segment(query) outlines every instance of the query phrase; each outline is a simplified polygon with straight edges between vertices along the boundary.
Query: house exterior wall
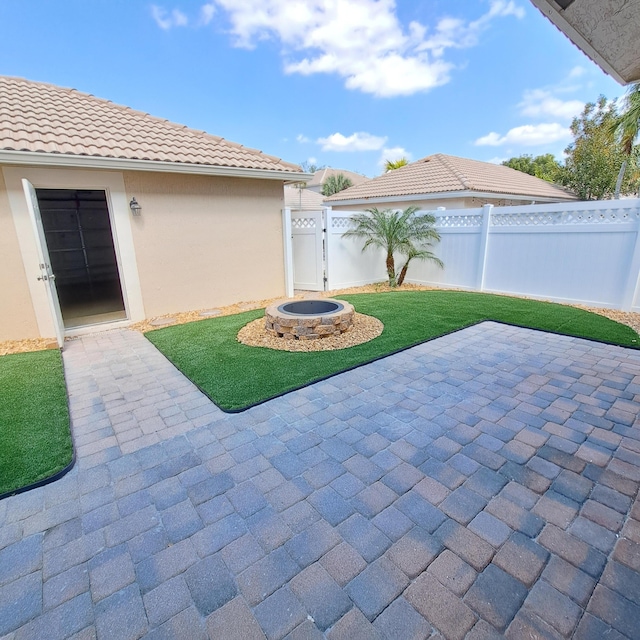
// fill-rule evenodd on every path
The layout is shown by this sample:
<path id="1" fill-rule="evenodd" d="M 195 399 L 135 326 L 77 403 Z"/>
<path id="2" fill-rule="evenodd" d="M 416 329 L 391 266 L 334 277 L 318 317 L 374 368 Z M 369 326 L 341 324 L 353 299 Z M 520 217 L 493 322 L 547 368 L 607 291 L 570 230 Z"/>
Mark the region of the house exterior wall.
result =
<path id="1" fill-rule="evenodd" d="M 45 289 L 36 279 L 39 274 L 35 238 L 20 180 L 27 177 L 37 188 L 103 188 L 107 192 L 128 315 L 132 323 L 148 317 L 225 305 L 246 300 L 261 300 L 285 295 L 284 257 L 282 219 L 283 185 L 280 181 L 180 174 L 0 166 L 0 255 L 2 259 L 0 273 L 0 341 L 54 336 L 53 320 Z M 127 204 L 134 195 L 142 207 L 142 216 L 133 217 Z"/>
<path id="2" fill-rule="evenodd" d="M 283 186 L 280 181 L 138 172 L 124 172 L 124 181 L 128 198 L 135 197 L 142 207 L 141 217 L 131 218 L 142 296 L 147 317 L 225 305 L 245 300 L 258 300 L 285 295 L 282 218 Z"/>
<path id="3" fill-rule="evenodd" d="M 36 338 L 40 335 L 21 255 L 19 242 L 11 211 L 3 173 L 0 171 L 0 303 L 0 341 Z"/>
<path id="4" fill-rule="evenodd" d="M 48 295 L 48 287 L 37 281 L 40 275 L 38 243 L 24 193 L 22 179 L 28 180 L 34 188 L 75 189 L 96 189 L 105 191 L 109 208 L 115 247 L 128 316 L 131 321 L 138 321 L 145 318 L 137 272 L 136 253 L 132 238 L 130 219 L 131 215 L 125 193 L 122 172 L 22 165 L 22 166 L 2 166 L 9 207 L 14 224 L 19 247 L 19 253 L 26 278 L 27 288 L 37 325 L 37 333 L 35 337 L 52 338 L 56 335 L 56 326 L 51 302 Z M 0 337 L 4 334 L 0 324 Z"/>
<path id="5" fill-rule="evenodd" d="M 526 201 L 495 198 L 457 197 L 459 198 L 437 198 L 429 199 L 403 200 L 401 201 L 390 199 L 384 202 L 373 202 L 370 204 L 347 204 L 339 205 L 328 202 L 324 205 L 331 206 L 334 211 L 361 211 L 366 208 L 376 207 L 379 209 L 405 209 L 410 206 L 415 206 L 421 210 L 434 210 L 440 207 L 452 209 L 476 208 L 488 204 L 492 204 L 495 206 L 515 206 L 531 203 Z"/>

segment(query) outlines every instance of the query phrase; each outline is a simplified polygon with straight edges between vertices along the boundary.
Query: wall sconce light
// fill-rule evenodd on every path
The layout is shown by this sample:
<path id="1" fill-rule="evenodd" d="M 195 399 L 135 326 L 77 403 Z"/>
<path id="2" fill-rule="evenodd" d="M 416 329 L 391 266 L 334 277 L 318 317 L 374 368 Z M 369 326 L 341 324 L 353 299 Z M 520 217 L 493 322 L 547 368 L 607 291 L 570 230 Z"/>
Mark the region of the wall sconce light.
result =
<path id="1" fill-rule="evenodd" d="M 137 201 L 135 197 L 133 197 L 130 202 L 129 205 L 133 216 L 140 216 L 142 207 L 141 206 Z"/>

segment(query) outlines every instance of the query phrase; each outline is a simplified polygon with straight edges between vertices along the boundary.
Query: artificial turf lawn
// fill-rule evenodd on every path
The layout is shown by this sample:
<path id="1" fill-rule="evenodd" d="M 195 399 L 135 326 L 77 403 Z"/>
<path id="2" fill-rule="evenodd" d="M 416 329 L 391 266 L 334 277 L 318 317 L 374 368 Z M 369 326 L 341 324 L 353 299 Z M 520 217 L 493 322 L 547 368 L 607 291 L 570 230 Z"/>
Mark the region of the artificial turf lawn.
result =
<path id="1" fill-rule="evenodd" d="M 148 332 L 146 336 L 165 356 L 221 408 L 226 411 L 238 411 L 323 378 L 484 320 L 491 320 L 636 348 L 640 347 L 640 337 L 631 328 L 599 315 L 569 306 L 502 296 L 454 291 L 400 291 L 384 293 L 338 296 L 354 305 L 356 311 L 379 318 L 385 327 L 381 336 L 367 343 L 346 349 L 333 351 L 294 353 L 242 345 L 236 341 L 237 332 L 247 323 L 263 315 L 263 309 L 230 316 L 209 319 Z"/>
<path id="2" fill-rule="evenodd" d="M 72 460 L 73 450 L 66 390 L 61 355 L 58 350 L 0 356 L 0 495 L 15 491 L 26 486 L 50 477 L 68 466 Z"/>

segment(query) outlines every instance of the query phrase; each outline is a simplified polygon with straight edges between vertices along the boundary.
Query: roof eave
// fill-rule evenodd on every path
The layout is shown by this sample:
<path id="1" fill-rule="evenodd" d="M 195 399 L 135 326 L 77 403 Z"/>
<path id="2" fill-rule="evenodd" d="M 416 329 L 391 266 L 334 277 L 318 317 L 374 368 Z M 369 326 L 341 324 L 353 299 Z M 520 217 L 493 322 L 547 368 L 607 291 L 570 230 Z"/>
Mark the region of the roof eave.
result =
<path id="1" fill-rule="evenodd" d="M 542 196 L 518 194 L 483 192 L 469 190 L 465 191 L 444 192 L 432 194 L 425 194 L 393 195 L 374 197 L 337 200 L 331 200 L 325 199 L 325 204 L 331 206 L 335 205 L 370 204 L 383 203 L 391 200 L 400 202 L 418 200 L 432 200 L 453 199 L 470 197 L 483 198 L 531 201 L 542 203 L 551 203 L 559 201 L 577 201 L 576 197 L 569 194 L 558 194 L 558 197 L 552 196 Z"/>
<path id="2" fill-rule="evenodd" d="M 630 80 L 623 78 L 621 74 L 601 55 L 581 33 L 574 28 L 558 10 L 554 4 L 548 0 L 530 0 L 540 11 L 545 16 L 568 38 L 604 71 L 622 85 L 628 85 Z"/>
<path id="3" fill-rule="evenodd" d="M 142 160 L 66 154 L 55 154 L 39 152 L 24 151 L 0 150 L 0 164 L 61 167 L 72 168 L 140 171 L 173 173 L 276 180 L 289 181 L 293 179 L 300 180 L 307 180 L 312 174 L 301 172 L 267 169 L 260 169 L 162 161 Z"/>
<path id="4" fill-rule="evenodd" d="M 307 182 L 306 178 L 302 180 L 301 179 L 287 180 L 284 185 L 293 188 L 308 188 L 308 180 Z M 307 176 L 313 174 L 293 174 L 294 176 L 301 175 Z M 303 184 L 307 186 L 302 186 Z"/>

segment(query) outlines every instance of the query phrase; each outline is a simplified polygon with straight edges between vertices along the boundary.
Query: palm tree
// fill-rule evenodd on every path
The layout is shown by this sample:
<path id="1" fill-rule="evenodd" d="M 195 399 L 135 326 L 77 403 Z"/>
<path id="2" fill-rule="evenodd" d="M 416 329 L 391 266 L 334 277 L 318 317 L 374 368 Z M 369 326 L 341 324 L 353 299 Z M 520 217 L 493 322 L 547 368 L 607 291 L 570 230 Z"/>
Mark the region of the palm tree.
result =
<path id="1" fill-rule="evenodd" d="M 628 156 L 632 153 L 634 143 L 640 132 L 640 81 L 631 85 L 625 97 L 623 111 L 619 114 L 614 123 L 613 128 L 620 136 L 620 139 L 624 153 Z"/>
<path id="2" fill-rule="evenodd" d="M 423 260 L 430 260 L 437 264 L 440 268 L 444 268 L 444 263 L 431 252 L 427 249 L 418 249 L 412 246 L 407 253 L 407 258 L 405 263 L 401 269 L 397 281 L 397 285 L 401 286 L 404 282 L 410 261 L 414 259 Z M 428 246 L 433 246 L 430 242 Z"/>
<path id="3" fill-rule="evenodd" d="M 399 168 L 408 164 L 408 160 L 405 156 L 399 159 L 394 161 L 390 160 L 385 160 L 385 173 Z"/>
<path id="4" fill-rule="evenodd" d="M 623 105 L 623 111 L 616 117 L 611 126 L 610 133 L 619 138 L 623 153 L 627 156 L 621 167 L 616 186 L 615 193 L 616 199 L 619 195 L 620 189 L 628 161 L 632 155 L 634 144 L 640 132 L 640 82 L 636 82 L 630 86 L 625 97 Z"/>
<path id="5" fill-rule="evenodd" d="M 319 165 L 312 163 L 308 161 L 300 162 L 300 166 L 304 172 L 309 173 L 315 173 L 325 168 L 327 165 Z"/>
<path id="6" fill-rule="evenodd" d="M 428 249 L 441 239 L 434 227 L 435 217 L 430 214 L 416 215 L 417 207 L 411 206 L 402 211 L 388 209 L 382 210 L 375 208 L 367 209 L 365 213 L 356 213 L 350 218 L 354 226 L 342 235 L 348 237 L 365 239 L 363 252 L 370 247 L 382 248 L 386 253 L 386 264 L 389 286 L 394 287 L 399 286 L 403 283 L 409 264 L 413 259 L 430 260 L 443 267 L 443 263 Z M 406 260 L 397 278 L 395 266 L 396 254 L 406 255 Z"/>
<path id="7" fill-rule="evenodd" d="M 322 193 L 326 198 L 352 186 L 353 185 L 352 181 L 341 173 L 340 173 L 327 177 L 322 186 Z"/>

